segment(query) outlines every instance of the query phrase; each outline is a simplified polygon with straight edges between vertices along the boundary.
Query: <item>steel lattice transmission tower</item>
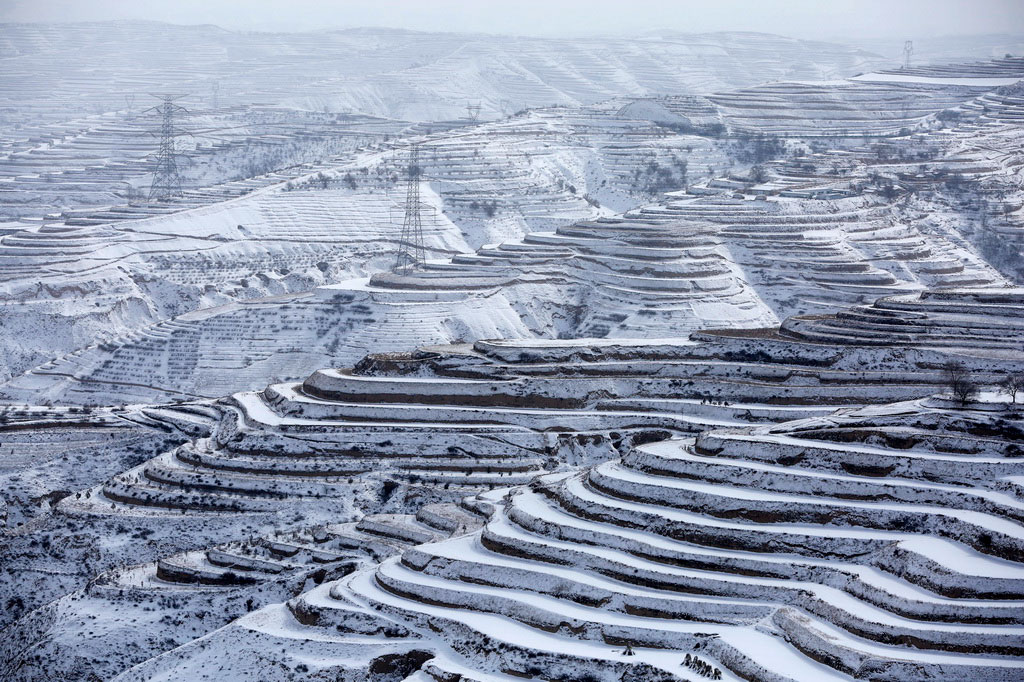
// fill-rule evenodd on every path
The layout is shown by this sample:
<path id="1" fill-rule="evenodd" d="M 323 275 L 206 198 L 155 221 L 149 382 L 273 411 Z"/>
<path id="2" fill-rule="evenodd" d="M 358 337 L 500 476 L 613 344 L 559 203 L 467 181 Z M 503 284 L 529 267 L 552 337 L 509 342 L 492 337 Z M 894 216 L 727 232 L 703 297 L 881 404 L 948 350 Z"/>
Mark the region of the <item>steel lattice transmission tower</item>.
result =
<path id="1" fill-rule="evenodd" d="M 408 183 L 403 224 L 400 239 L 399 249 L 395 263 L 394 271 L 403 274 L 407 274 L 425 261 L 425 249 L 421 214 L 420 183 L 422 169 L 419 164 L 419 144 L 414 144 L 410 150 L 407 173 Z"/>
<path id="2" fill-rule="evenodd" d="M 160 142 L 148 201 L 164 200 L 182 194 L 182 183 L 177 161 L 176 138 L 190 133 L 174 125 L 176 115 L 189 113 L 187 109 L 174 103 L 187 95 L 152 95 L 162 100 L 161 104 L 146 111 L 157 111 L 161 116 L 161 125 L 159 133 L 150 133 L 159 137 Z"/>
<path id="3" fill-rule="evenodd" d="M 904 60 L 903 69 L 909 69 L 911 65 L 911 57 L 914 51 L 913 42 L 909 40 L 905 41 L 903 50 L 904 56 Z"/>

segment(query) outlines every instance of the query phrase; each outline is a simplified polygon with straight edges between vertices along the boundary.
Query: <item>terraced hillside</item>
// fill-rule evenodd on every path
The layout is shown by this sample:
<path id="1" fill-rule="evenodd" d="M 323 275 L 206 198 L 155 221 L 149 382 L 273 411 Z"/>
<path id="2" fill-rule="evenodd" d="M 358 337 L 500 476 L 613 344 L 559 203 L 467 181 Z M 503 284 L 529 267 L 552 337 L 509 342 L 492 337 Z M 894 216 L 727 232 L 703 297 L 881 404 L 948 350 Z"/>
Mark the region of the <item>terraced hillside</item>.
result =
<path id="1" fill-rule="evenodd" d="M 302 164 L 332 157 L 407 128 L 407 123 L 357 115 L 323 114 L 265 106 L 204 108 L 178 115 L 176 123 L 182 134 L 175 142 L 185 192 L 182 196 L 150 201 L 148 196 L 159 143 L 160 113 L 148 107 L 160 104 L 154 96 L 145 94 L 132 112 L 118 111 L 58 122 L 20 127 L 18 138 L 7 143 L 0 154 L 0 220 L 5 231 L 46 223 L 53 224 L 58 216 L 71 226 L 94 225 L 155 216 L 236 197 L 265 186 L 309 172 Z M 179 105 L 193 106 L 189 98 L 178 100 Z"/>
<path id="2" fill-rule="evenodd" d="M 578 110 L 545 109 L 474 127 L 463 125 L 359 150 L 322 165 L 268 178 L 278 184 L 243 199 L 160 218 L 109 224 L 102 213 L 3 236 L 0 258 L 9 263 L 9 322 L 30 340 L 41 327 L 62 341 L 43 350 L 21 341 L 6 354 L 11 374 L 30 371 L 2 389 L 10 401 L 37 390 L 53 400 L 96 402 L 154 401 L 174 396 L 212 397 L 264 384 L 267 377 L 299 378 L 325 361 L 349 365 L 368 350 L 368 338 L 389 340 L 382 350 L 484 337 L 668 336 L 714 326 L 758 327 L 795 314 L 827 313 L 885 295 L 931 287 L 999 286 L 1018 275 L 1013 264 L 1021 204 L 1016 85 L 997 87 L 1024 75 L 1017 58 L 864 75 L 863 80 L 781 83 L 703 98 L 622 100 Z M 399 174 L 409 142 L 422 140 L 424 176 L 430 180 L 426 265 L 409 278 L 379 274 L 370 281 L 311 292 L 313 287 L 386 269 L 401 217 Z M 685 184 L 689 194 L 671 194 L 654 207 L 627 210 Z M 205 346 L 217 350 L 187 366 L 175 358 Z M 53 262 L 52 253 L 73 247 L 74 262 Z M 782 137 L 748 134 L 771 128 L 774 120 Z M 60 295 L 67 289 L 82 293 L 72 301 Z M 352 220 L 340 230 L 336 213 Z M 609 209 L 628 211 L 611 221 Z"/>
<path id="3" fill-rule="evenodd" d="M 958 122 L 949 132 L 953 158 L 961 163 L 951 165 L 952 180 L 946 179 L 944 198 L 947 204 L 978 218 L 965 220 L 958 226 L 959 231 L 972 242 L 983 256 L 1009 278 L 1018 282 L 1024 281 L 1024 269 L 1021 265 L 1024 248 L 1024 200 L 1020 195 L 1024 170 L 1024 158 L 1019 141 L 1024 112 L 1024 88 L 1020 82 L 987 93 L 948 112 L 946 116 Z M 997 173 L 978 171 L 982 169 L 999 169 Z"/>
<path id="4" fill-rule="evenodd" d="M 704 327 L 764 327 L 787 315 L 825 312 L 926 286 L 1000 286 L 1006 281 L 967 249 L 948 238 L 901 223 L 888 205 L 871 199 L 812 200 L 784 197 L 763 202 L 725 197 L 680 196 L 620 217 L 578 223 L 436 262 L 409 275 L 381 274 L 364 281 L 322 288 L 313 293 L 231 306 L 188 315 L 154 327 L 151 333 L 71 353 L 11 381 L 3 389 L 10 398 L 30 393 L 69 402 L 150 401 L 173 395 L 209 397 L 261 384 L 266 376 L 296 377 L 316 366 L 315 357 L 334 357 L 339 364 L 355 362 L 373 338 L 388 351 L 423 343 L 480 338 L 679 336 Z M 214 347 L 216 352 L 195 354 L 193 350 Z"/>
<path id="5" fill-rule="evenodd" d="M 917 296 L 905 296 L 880 299 L 870 306 L 859 306 L 831 316 L 810 316 L 789 318 L 781 326 L 780 335 L 823 344 L 888 345 L 894 344 L 940 348 L 1004 350 L 1011 358 L 1021 343 L 1014 308 L 1019 300 L 1017 289 L 987 289 L 983 290 L 935 290 L 924 292 Z M 1001 311 L 1007 315 L 990 316 L 989 311 Z"/>
<path id="6" fill-rule="evenodd" d="M 778 680 L 1018 680 L 1024 672 L 1024 416 L 1017 404 L 1024 359 L 1024 59 L 898 68 L 852 49 L 746 34 L 548 41 L 371 30 L 285 35 L 124 23 L 116 26 L 9 27 L 0 43 L 0 210 L 18 219 L 0 224 L 0 402 L 0 680 L 320 679 L 341 682 Z M 136 137 L 144 123 L 123 90 L 193 92 L 201 125 L 185 194 L 159 203 L 138 199 L 153 162 Z M 418 189 L 425 259 L 397 269 L 407 190 Z"/>
<path id="7" fill-rule="evenodd" d="M 16 528 L 48 514 L 60 500 L 78 490 L 91 487 L 115 474 L 149 459 L 154 448 L 164 449 L 185 439 L 180 433 L 177 438 L 134 419 L 134 415 L 125 410 L 35 407 L 0 408 L 0 528 Z"/>
<path id="8" fill-rule="evenodd" d="M 212 437 L 184 445 L 110 481 L 90 504 L 104 506 L 110 501 L 165 509 L 267 511 L 302 499 L 323 507 L 332 497 L 343 501 L 352 477 L 379 473 L 381 457 L 400 456 L 386 474 L 414 489 L 416 498 L 457 501 L 464 491 L 524 483 L 546 467 L 583 462 L 628 446 L 631 436 L 653 431 L 693 431 L 708 425 L 780 420 L 838 405 L 882 402 L 886 396 L 915 397 L 940 390 L 945 381 L 942 368 L 949 356 L 966 355 L 983 382 L 996 383 L 1002 371 L 1011 371 L 1024 347 L 1021 289 L 940 291 L 892 298 L 830 316 L 792 317 L 777 331 L 697 333 L 689 343 L 580 340 L 551 342 L 479 341 L 471 346 L 429 347 L 409 355 L 371 355 L 352 370 L 320 370 L 301 383 L 274 384 L 259 393 L 240 393 L 222 403 L 223 416 Z M 594 440 L 565 437 L 563 433 L 594 433 Z M 891 353 L 894 343 L 908 350 Z"/>
<path id="9" fill-rule="evenodd" d="M 279 183 L 250 197 L 160 218 L 111 223 L 125 214 L 84 215 L 2 237 L 0 259 L 9 263 L 8 323 L 30 340 L 41 327 L 60 342 L 44 349 L 21 340 L 7 352 L 9 373 L 31 372 L 3 388 L 9 400 L 37 390 L 54 400 L 97 402 L 151 401 L 179 395 L 209 397 L 263 384 L 267 377 L 300 377 L 325 361 L 352 363 L 367 350 L 366 338 L 387 338 L 391 349 L 494 335 L 555 337 L 673 335 L 704 327 L 765 325 L 793 314 L 829 312 L 883 295 L 927 287 L 1002 285 L 1006 280 L 975 254 L 979 250 L 1014 278 L 1012 246 L 998 235 L 1016 232 L 1020 165 L 1012 153 L 992 153 L 1019 140 L 1012 90 L 995 85 L 1023 75 L 1018 59 L 864 75 L 882 80 L 774 84 L 706 98 L 622 101 L 576 110 L 546 109 L 483 125 L 450 127 L 422 137 L 425 173 L 430 182 L 427 248 L 434 259 L 411 278 L 380 275 L 366 283 L 309 293 L 311 287 L 383 270 L 396 243 L 402 159 L 410 140 L 367 147 L 317 167 L 305 167 L 244 183 Z M 567 224 L 624 210 L 688 183 L 689 192 L 611 222 Z M 207 345 L 216 355 L 183 368 L 175 356 Z M 987 197 L 980 221 L 962 186 Z M 777 118 L 787 138 L 747 134 L 768 129 Z M 734 164 L 734 172 L 702 183 L 701 178 Z M 70 249 L 74 261 L 54 262 L 51 254 Z M 336 212 L 352 218 L 349 228 L 337 230 Z M 407 310 L 416 326 L 382 327 L 407 318 Z"/>
<path id="10" fill-rule="evenodd" d="M 983 61 L 952 63 L 947 62 L 931 63 L 885 70 L 875 73 L 864 74 L 854 77 L 854 80 L 909 83 L 914 82 L 934 84 L 990 86 L 995 85 L 1009 85 L 1021 79 L 1024 72 L 1024 57 L 1007 55 L 1005 57 Z"/>
<path id="11" fill-rule="evenodd" d="M 968 85 L 954 88 L 940 82 L 936 85 L 896 82 L 875 83 L 864 80 L 852 79 L 847 81 L 825 83 L 809 82 L 789 82 L 771 83 L 733 92 L 710 95 L 709 99 L 720 109 L 723 118 L 732 129 L 752 133 L 807 137 L 839 137 L 890 136 L 912 127 L 925 116 L 958 104 L 971 96 L 972 90 Z M 977 94 L 993 85 L 983 83 L 972 92 Z"/>
<path id="12" fill-rule="evenodd" d="M 417 680 L 576 679 L 585 669 L 592 679 L 918 680 L 1017 680 L 1024 665 L 1021 616 L 1024 537 L 1019 479 L 1022 414 L 1004 401 L 971 403 L 966 409 L 940 397 L 758 427 L 710 430 L 698 436 L 636 447 L 622 457 L 573 474 L 550 474 L 507 494 L 479 532 L 430 543 L 241 619 L 204 640 L 156 658 L 118 677 L 126 681 L 215 670 L 227 680 L 243 676 L 273 660 L 284 664 L 280 680 L 301 660 L 311 672 L 377 669 L 385 659 Z"/>
<path id="13" fill-rule="evenodd" d="M 983 62 L 933 65 L 865 73 L 845 80 L 801 80 L 792 78 L 698 96 L 674 95 L 640 100 L 624 109 L 639 117 L 696 130 L 714 130 L 716 126 L 735 134 L 805 138 L 871 138 L 896 136 L 921 127 L 928 117 L 999 87 L 1013 84 L 1024 78 L 1024 61 L 1020 58 L 1004 58 Z"/>
<path id="14" fill-rule="evenodd" d="M 146 327 L 202 307 L 206 316 L 219 314 L 216 307 L 233 301 L 284 294 L 390 267 L 397 245 L 403 209 L 404 182 L 400 177 L 408 150 L 402 145 L 371 146 L 317 166 L 303 166 L 234 184 L 247 196 L 235 198 L 227 185 L 159 206 L 162 215 L 149 217 L 150 205 L 86 214 L 34 228 L 12 228 L 0 241 L 8 326 L 28 333 L 7 339 L 6 370 L 14 373 L 54 357 L 54 350 L 76 351 L 100 339 L 110 344 L 122 333 L 146 334 Z M 650 199 L 645 186 L 637 185 L 633 170 L 660 166 L 673 169 L 672 183 L 685 182 L 678 166 L 697 176 L 727 158 L 713 140 L 673 134 L 648 122 L 623 118 L 608 108 L 570 114 L 551 110 L 464 130 L 431 133 L 424 141 L 426 246 L 431 257 L 450 255 L 483 243 L 606 213 L 604 206 L 629 207 Z M 46 347 L 32 345 L 40 328 L 48 330 Z M 411 345 L 437 337 L 411 338 Z M 73 300 L 62 293 L 76 291 Z"/>
<path id="15" fill-rule="evenodd" d="M 697 332 L 691 340 L 481 341 L 471 345 L 423 348 L 414 353 L 370 355 L 351 370 L 320 370 L 300 383 L 284 383 L 207 405 L 147 408 L 127 414 L 137 424 L 171 426 L 198 434 L 142 464 L 56 502 L 57 515 L 45 515 L 11 539 L 12 590 L 34 579 L 32 608 L 58 596 L 68 595 L 10 627 L 0 642 L 7 652 L 27 638 L 44 641 L 45 661 L 60 657 L 64 671 L 87 665 L 109 676 L 266 604 L 283 601 L 304 585 L 308 588 L 369 567 L 418 543 L 463 535 L 494 514 L 504 490 L 620 457 L 629 463 L 653 441 L 673 436 L 690 438 L 708 428 L 748 434 L 748 427 L 795 419 L 827 424 L 834 409 L 924 396 L 944 390 L 946 362 L 960 359 L 980 384 L 991 385 L 1019 369 L 1024 345 L 1024 291 L 1008 289 L 943 291 L 881 299 L 872 306 L 835 315 L 788 319 L 779 329 Z M 359 614 L 360 606 L 325 612 L 318 598 L 292 605 L 300 624 L 368 634 L 404 631 Z M 83 558 L 82 532 L 117 538 Z M 63 567 L 61 580 L 49 585 L 35 574 L 40 561 Z M 270 620 L 285 625 L 297 640 L 322 640 L 292 624 L 284 610 Z M 893 427 L 881 446 L 905 448 L 908 430 Z M 264 640 L 244 627 L 231 626 L 241 648 Z M 24 653 L 12 652 L 29 680 L 39 664 Z M 46 550 L 29 542 L 42 534 L 61 539 L 59 550 Z M 953 429 L 951 405 L 937 402 L 936 420 Z M 862 463 L 844 473 L 876 480 L 879 472 Z M 163 604 L 168 618 L 157 622 L 149 612 L 154 601 Z M 771 428 L 761 425 L 744 442 L 758 442 Z M 95 632 L 84 644 L 75 633 L 88 624 Z M 294 653 L 312 644 L 281 644 Z M 788 466 L 817 466 L 796 457 Z M 738 456 L 722 466 L 746 466 Z"/>

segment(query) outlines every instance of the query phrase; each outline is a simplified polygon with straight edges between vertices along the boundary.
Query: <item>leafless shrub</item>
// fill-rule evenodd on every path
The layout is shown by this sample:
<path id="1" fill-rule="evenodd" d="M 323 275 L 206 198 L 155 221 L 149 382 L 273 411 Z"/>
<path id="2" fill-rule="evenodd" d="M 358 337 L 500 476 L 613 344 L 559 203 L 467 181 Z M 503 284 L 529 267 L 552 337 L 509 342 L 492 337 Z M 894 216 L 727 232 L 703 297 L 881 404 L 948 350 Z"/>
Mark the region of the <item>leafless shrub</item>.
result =
<path id="1" fill-rule="evenodd" d="M 946 385 L 950 391 L 960 402 L 961 406 L 965 406 L 978 393 L 978 386 L 967 367 L 962 362 L 950 360 L 943 365 L 943 374 Z"/>
<path id="2" fill-rule="evenodd" d="M 1000 386 L 1011 398 L 1013 403 L 1016 403 L 1016 398 L 1018 393 L 1024 391 L 1024 373 L 1008 373 L 1000 382 Z"/>

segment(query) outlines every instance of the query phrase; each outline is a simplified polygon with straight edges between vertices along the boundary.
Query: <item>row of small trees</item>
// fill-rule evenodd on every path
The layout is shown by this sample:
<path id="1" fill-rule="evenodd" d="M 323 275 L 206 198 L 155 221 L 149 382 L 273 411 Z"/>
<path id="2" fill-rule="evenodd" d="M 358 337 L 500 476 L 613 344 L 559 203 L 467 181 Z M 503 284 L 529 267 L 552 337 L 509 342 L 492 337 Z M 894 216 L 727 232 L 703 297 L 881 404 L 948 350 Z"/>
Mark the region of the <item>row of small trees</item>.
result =
<path id="1" fill-rule="evenodd" d="M 981 387 L 963 362 L 950 360 L 943 365 L 943 375 L 945 383 L 951 394 L 959 400 L 963 407 L 977 395 Z M 1009 372 L 999 381 L 998 386 L 1011 397 L 1012 402 L 1016 403 L 1017 394 L 1024 391 L 1024 372 Z"/>

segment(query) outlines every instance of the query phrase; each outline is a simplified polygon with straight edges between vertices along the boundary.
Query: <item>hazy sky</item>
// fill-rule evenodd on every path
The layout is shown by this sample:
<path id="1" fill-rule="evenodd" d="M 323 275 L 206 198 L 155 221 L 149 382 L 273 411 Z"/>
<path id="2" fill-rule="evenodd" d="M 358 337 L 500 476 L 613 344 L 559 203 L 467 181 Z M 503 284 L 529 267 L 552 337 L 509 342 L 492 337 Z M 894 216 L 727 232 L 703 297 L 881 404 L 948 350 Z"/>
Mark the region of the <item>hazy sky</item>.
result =
<path id="1" fill-rule="evenodd" d="M 300 30 L 370 26 L 383 26 L 433 31 L 484 32 L 535 35 L 623 34 L 665 29 L 699 32 L 729 30 L 760 31 L 802 37 L 836 38 L 849 37 L 919 38 L 941 35 L 996 32 L 1024 34 L 1024 0 L 514 0 L 0 0 L 0 21 L 75 21 L 125 19 L 146 19 L 180 23 L 210 23 L 236 30 Z"/>

